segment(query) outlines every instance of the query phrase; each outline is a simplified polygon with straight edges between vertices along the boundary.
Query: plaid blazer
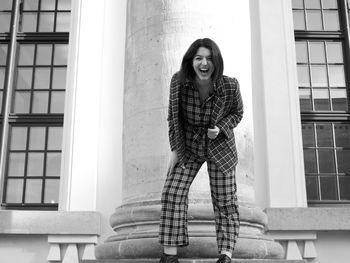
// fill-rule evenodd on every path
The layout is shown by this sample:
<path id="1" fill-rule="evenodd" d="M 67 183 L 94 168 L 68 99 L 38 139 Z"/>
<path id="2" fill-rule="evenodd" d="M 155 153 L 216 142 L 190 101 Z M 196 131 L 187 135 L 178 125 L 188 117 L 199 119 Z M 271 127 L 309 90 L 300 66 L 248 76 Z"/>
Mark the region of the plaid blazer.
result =
<path id="1" fill-rule="evenodd" d="M 232 172 L 238 161 L 233 128 L 234 129 L 241 120 L 243 115 L 243 105 L 238 82 L 235 78 L 231 78 L 226 76 L 223 76 L 214 83 L 214 91 L 215 93 L 213 109 L 211 116 L 210 125 L 212 127 L 217 126 L 222 134 L 225 136 L 219 136 L 215 139 L 209 141 L 208 150 L 208 157 L 215 162 L 223 173 L 228 173 Z M 179 80 L 178 73 L 175 73 L 171 80 L 170 89 L 168 114 L 169 138 L 171 150 L 176 150 L 178 155 L 180 164 L 185 164 L 186 162 L 185 151 L 186 153 L 183 124 L 179 113 L 180 111 L 180 93 L 182 88 L 187 88 L 193 83 L 189 81 L 183 83 Z"/>

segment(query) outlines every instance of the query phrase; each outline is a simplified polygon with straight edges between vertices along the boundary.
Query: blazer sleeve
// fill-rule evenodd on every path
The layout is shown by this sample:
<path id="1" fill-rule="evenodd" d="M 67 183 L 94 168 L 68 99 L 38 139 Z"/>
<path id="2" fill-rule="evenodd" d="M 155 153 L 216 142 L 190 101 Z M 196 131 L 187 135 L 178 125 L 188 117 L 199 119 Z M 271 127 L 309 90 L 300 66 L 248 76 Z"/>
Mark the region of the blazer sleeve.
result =
<path id="1" fill-rule="evenodd" d="M 168 114 L 168 119 L 167 117 L 168 123 L 168 133 L 171 151 L 177 150 L 176 149 L 176 144 L 175 131 L 175 127 L 173 113 L 173 106 L 175 98 L 174 97 L 176 82 L 176 74 L 172 77 L 170 85 L 169 99 Z"/>
<path id="2" fill-rule="evenodd" d="M 229 139 L 234 136 L 233 130 L 238 124 L 241 120 L 243 116 L 243 103 L 241 95 L 240 90 L 239 82 L 234 78 L 230 83 L 233 89 L 233 100 L 232 105 L 228 114 L 220 120 L 217 124 L 217 126 L 224 135 Z"/>

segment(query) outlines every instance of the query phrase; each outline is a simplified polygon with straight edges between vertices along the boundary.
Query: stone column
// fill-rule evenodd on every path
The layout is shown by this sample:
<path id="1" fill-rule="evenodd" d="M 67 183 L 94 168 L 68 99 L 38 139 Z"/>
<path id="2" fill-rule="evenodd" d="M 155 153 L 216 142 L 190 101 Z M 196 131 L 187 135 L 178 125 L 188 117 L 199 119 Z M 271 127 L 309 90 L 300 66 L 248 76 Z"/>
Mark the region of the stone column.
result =
<path id="1" fill-rule="evenodd" d="M 123 205 L 116 209 L 110 220 L 115 233 L 96 249 L 97 258 L 158 258 L 161 250 L 158 240 L 158 230 L 161 192 L 164 182 L 170 150 L 168 140 L 167 113 L 170 78 L 179 68 L 182 56 L 193 41 L 198 38 L 209 37 L 216 41 L 222 49 L 225 63 L 228 59 L 229 70 L 236 68 L 242 70 L 242 65 L 235 61 L 232 52 L 239 53 L 246 40 L 239 40 L 234 30 L 240 26 L 241 21 L 236 18 L 240 13 L 244 13 L 249 22 L 249 7 L 247 3 L 236 3 L 239 1 L 222 0 L 218 1 L 208 0 L 149 0 L 145 1 L 129 0 L 127 8 L 127 26 L 125 72 L 123 146 Z M 253 172 L 253 141 L 251 91 L 249 86 L 241 88 L 246 109 L 244 119 L 236 131 L 240 161 L 237 171 L 238 197 L 240 206 L 241 228 L 239 240 L 233 256 L 241 258 L 281 258 L 283 251 L 280 245 L 264 236 L 264 228 L 267 223 L 267 216 L 254 205 Z M 217 258 L 217 250 L 214 225 L 214 216 L 210 198 L 208 178 L 204 167 L 200 172 L 191 188 L 189 211 L 189 224 L 190 246 L 179 250 L 180 257 L 201 258 Z M 250 78 L 250 65 L 246 63 L 246 73 Z M 249 44 L 245 51 L 250 53 Z M 250 64 L 250 57 L 245 58 Z"/>

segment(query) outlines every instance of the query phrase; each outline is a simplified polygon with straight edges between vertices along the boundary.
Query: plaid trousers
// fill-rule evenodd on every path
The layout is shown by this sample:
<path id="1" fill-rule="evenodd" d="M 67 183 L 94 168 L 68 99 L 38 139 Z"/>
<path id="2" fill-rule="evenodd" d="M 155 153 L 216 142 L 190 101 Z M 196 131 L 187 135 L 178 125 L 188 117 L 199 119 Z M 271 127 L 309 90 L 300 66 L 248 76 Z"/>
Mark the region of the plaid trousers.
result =
<path id="1" fill-rule="evenodd" d="M 176 165 L 172 172 L 168 174 L 162 193 L 161 204 L 161 212 L 159 234 L 159 241 L 162 245 L 169 246 L 187 246 L 189 243 L 187 226 L 188 222 L 188 218 L 187 214 L 188 208 L 188 195 L 190 186 L 192 182 L 205 160 L 202 158 L 192 159 L 183 167 Z M 219 254 L 223 251 L 233 252 L 238 237 L 239 229 L 239 216 L 237 202 L 235 177 L 234 173 L 230 174 L 224 174 L 218 169 L 216 164 L 206 159 L 210 181 L 211 196 L 214 209 L 216 233 Z"/>

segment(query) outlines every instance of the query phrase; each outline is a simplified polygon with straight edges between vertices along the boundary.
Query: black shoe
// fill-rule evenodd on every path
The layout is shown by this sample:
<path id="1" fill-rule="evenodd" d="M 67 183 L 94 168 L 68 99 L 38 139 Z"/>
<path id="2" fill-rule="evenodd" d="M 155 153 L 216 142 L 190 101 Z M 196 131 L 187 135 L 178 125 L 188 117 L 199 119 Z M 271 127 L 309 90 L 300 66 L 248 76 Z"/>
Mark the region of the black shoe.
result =
<path id="1" fill-rule="evenodd" d="M 223 254 L 221 254 L 217 262 L 215 263 L 230 263 L 231 261 L 231 260 L 227 255 Z"/>
<path id="2" fill-rule="evenodd" d="M 179 263 L 177 255 L 168 255 L 163 253 L 159 262 L 160 263 Z"/>

